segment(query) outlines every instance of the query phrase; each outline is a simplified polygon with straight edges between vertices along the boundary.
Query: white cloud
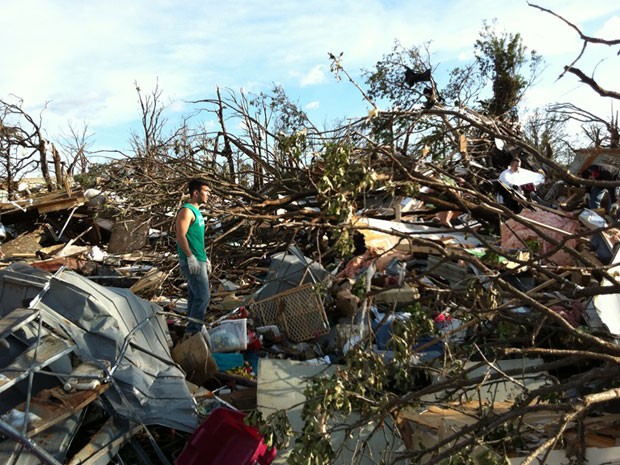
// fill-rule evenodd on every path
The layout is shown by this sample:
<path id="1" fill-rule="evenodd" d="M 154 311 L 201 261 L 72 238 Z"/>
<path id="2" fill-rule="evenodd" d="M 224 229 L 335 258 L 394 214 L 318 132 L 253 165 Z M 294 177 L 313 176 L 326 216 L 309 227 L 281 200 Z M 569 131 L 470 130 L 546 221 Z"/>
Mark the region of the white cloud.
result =
<path id="1" fill-rule="evenodd" d="M 485 0 L 418 1 L 402 0 L 314 0 L 309 2 L 260 0 L 223 2 L 151 0 L 80 2 L 72 0 L 4 0 L 0 17 L 0 42 L 7 45 L 0 56 L 0 99 L 12 93 L 24 99 L 24 105 L 35 113 L 49 101 L 43 120 L 53 133 L 53 126 L 65 127 L 68 120 L 86 121 L 92 131 L 130 123 L 140 116 L 134 80 L 147 92 L 159 84 L 165 104 L 172 100 L 171 112 L 184 111 L 181 101 L 212 97 L 217 87 L 253 92 L 268 91 L 275 81 L 280 83 L 293 100 L 310 101 L 306 108 L 326 110 L 336 104 L 318 91 L 342 95 L 346 82 L 335 82 L 329 71 L 328 52 L 343 53 L 343 65 L 356 80 L 361 81 L 359 69 L 370 68 L 399 41 L 406 47 L 429 43 L 429 58 L 439 72 L 447 72 L 456 60 L 471 61 L 473 45 L 485 20 L 497 19 L 500 30 L 521 33 L 527 46 L 540 52 L 548 62 L 547 74 L 531 99 L 541 103 L 555 94 L 570 98 L 577 81 L 568 76 L 558 85 L 554 81 L 561 71 L 579 52 L 581 44 L 575 31 L 557 18 L 528 6 L 526 2 L 501 2 Z M 600 0 L 586 3 L 581 0 L 546 0 L 544 5 L 578 25 L 585 34 L 616 38 L 620 25 L 620 7 L 617 0 Z M 597 73 L 612 89 L 617 80 L 608 80 L 615 62 L 610 59 L 597 67 Z M 590 71 L 602 57 L 592 45 L 581 63 Z M 336 100 L 344 117 L 348 109 L 345 98 Z"/>
<path id="2" fill-rule="evenodd" d="M 327 82 L 327 78 L 325 72 L 325 65 L 316 65 L 307 73 L 301 77 L 300 81 L 300 85 L 303 87 L 315 85 L 320 84 Z"/>
<path id="3" fill-rule="evenodd" d="M 618 40 L 620 33 L 620 14 L 609 18 L 603 25 L 600 30 L 596 31 L 594 35 L 603 39 L 610 40 Z"/>
<path id="4" fill-rule="evenodd" d="M 304 108 L 306 110 L 314 110 L 319 109 L 320 105 L 320 102 L 318 101 L 312 101 L 305 105 Z"/>

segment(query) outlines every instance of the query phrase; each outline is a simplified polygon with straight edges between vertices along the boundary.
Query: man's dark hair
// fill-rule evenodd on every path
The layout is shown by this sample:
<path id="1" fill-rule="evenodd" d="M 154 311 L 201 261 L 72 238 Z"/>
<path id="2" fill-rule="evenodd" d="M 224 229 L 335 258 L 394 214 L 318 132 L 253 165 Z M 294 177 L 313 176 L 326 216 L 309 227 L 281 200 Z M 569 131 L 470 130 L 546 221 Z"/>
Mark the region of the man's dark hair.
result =
<path id="1" fill-rule="evenodd" d="M 202 186 L 209 186 L 209 183 L 205 180 L 201 178 L 197 178 L 190 180 L 188 183 L 188 191 L 191 196 L 192 192 L 201 190 Z"/>
<path id="2" fill-rule="evenodd" d="M 521 159 L 518 157 L 513 157 L 510 163 L 511 165 L 513 162 L 517 162 L 521 163 Z"/>
<path id="3" fill-rule="evenodd" d="M 596 178 L 598 178 L 599 172 L 599 167 L 595 165 L 591 165 L 591 166 L 585 169 L 582 173 L 582 177 L 586 179 L 588 179 L 592 174 Z"/>

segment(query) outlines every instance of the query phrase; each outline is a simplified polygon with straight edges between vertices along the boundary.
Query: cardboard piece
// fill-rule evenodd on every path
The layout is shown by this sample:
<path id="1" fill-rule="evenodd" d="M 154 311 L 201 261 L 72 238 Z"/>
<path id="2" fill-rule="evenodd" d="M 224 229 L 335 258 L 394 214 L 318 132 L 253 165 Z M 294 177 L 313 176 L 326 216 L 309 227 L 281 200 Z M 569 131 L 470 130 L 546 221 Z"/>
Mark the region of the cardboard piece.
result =
<path id="1" fill-rule="evenodd" d="M 112 228 L 111 237 L 108 246 L 108 252 L 112 254 L 120 254 L 127 253 L 139 250 L 145 246 L 147 242 L 150 225 L 150 218 L 140 218 L 136 219 L 116 222 Z"/>
<path id="2" fill-rule="evenodd" d="M 212 378 L 218 370 L 217 364 L 211 355 L 208 345 L 202 334 L 198 332 L 175 346 L 172 351 L 172 357 L 175 362 L 179 364 L 186 374 L 188 380 L 195 384 L 200 385 Z"/>

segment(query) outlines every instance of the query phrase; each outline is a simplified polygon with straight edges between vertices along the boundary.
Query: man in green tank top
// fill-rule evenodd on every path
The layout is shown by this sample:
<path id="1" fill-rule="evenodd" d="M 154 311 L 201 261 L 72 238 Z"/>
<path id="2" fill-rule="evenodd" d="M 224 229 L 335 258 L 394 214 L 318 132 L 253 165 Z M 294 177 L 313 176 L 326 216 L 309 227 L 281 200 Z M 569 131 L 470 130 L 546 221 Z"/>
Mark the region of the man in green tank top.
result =
<path id="1" fill-rule="evenodd" d="M 206 311 L 210 301 L 210 292 L 208 274 L 208 267 L 209 263 L 205 249 L 205 224 L 204 219 L 198 207 L 209 199 L 210 191 L 208 184 L 204 179 L 192 179 L 188 184 L 189 200 L 184 203 L 177 214 L 175 225 L 177 249 L 179 260 L 180 269 L 188 284 L 188 315 L 190 319 L 186 329 L 186 334 L 191 335 L 201 330 L 204 320 Z"/>

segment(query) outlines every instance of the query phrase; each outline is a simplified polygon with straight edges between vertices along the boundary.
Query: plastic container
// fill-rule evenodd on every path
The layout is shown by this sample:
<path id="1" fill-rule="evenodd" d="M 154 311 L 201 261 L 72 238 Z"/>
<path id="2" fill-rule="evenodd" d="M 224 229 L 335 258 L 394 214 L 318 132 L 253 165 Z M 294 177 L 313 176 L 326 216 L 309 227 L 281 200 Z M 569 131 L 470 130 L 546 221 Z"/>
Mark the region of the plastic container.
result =
<path id="1" fill-rule="evenodd" d="M 224 372 L 235 368 L 244 366 L 244 356 L 240 353 L 224 353 L 220 352 L 218 353 L 213 353 L 212 356 L 216 363 L 220 372 Z"/>
<path id="2" fill-rule="evenodd" d="M 247 346 L 247 319 L 224 320 L 217 326 L 208 330 L 209 338 L 212 352 L 232 352 L 246 350 Z"/>
<path id="3" fill-rule="evenodd" d="M 208 418 L 197 429 L 175 461 L 175 465 L 253 465 L 257 463 L 261 465 L 269 465 L 274 459 L 277 452 L 275 448 L 268 448 L 257 430 L 243 422 L 245 414 L 241 412 L 219 407 L 212 411 Z"/>
<path id="4" fill-rule="evenodd" d="M 588 209 L 584 209 L 579 216 L 579 220 L 586 226 L 592 230 L 600 228 L 606 227 L 607 225 L 605 218 L 600 215 L 595 211 Z"/>

